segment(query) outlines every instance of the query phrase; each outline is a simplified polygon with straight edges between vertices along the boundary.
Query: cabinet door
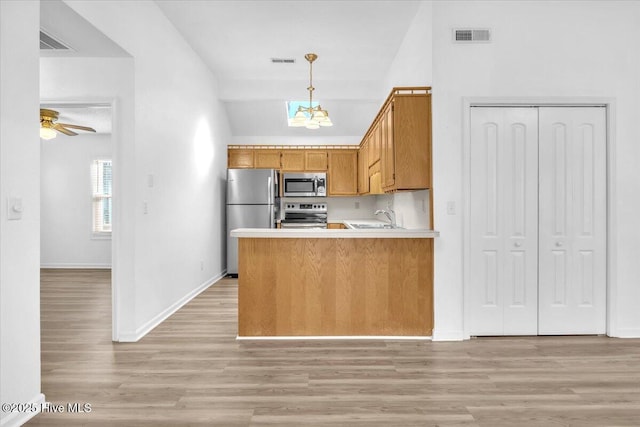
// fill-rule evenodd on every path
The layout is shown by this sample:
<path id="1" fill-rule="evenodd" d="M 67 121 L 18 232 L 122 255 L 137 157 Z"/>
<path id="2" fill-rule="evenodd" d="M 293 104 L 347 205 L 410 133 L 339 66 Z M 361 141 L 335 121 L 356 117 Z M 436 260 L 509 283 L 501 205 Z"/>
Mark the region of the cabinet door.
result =
<path id="1" fill-rule="evenodd" d="M 380 162 L 376 162 L 374 165 L 368 168 L 369 194 L 385 194 L 382 187 L 381 174 L 381 166 Z"/>
<path id="2" fill-rule="evenodd" d="M 282 170 L 289 171 L 305 171 L 305 154 L 304 150 L 285 150 L 281 152 L 281 164 Z"/>
<path id="3" fill-rule="evenodd" d="M 393 102 L 392 119 L 390 123 L 392 127 L 391 133 L 393 140 L 393 158 L 394 170 L 393 183 L 394 189 L 403 190 L 431 188 L 431 145 L 430 96 L 423 97 L 407 96 L 395 96 Z"/>
<path id="4" fill-rule="evenodd" d="M 395 156 L 394 145 L 393 122 L 394 111 L 393 108 L 393 103 L 390 103 L 381 118 L 381 142 L 380 146 L 381 170 L 382 187 L 392 189 L 395 183 Z"/>
<path id="5" fill-rule="evenodd" d="M 254 157 L 254 167 L 257 168 L 280 169 L 280 150 L 264 149 L 259 149 L 255 150 Z"/>
<path id="6" fill-rule="evenodd" d="M 327 151 L 323 150 L 305 150 L 305 171 L 326 171 L 328 164 L 328 158 Z"/>
<path id="7" fill-rule="evenodd" d="M 357 150 L 337 150 L 329 152 L 328 189 L 328 196 L 343 195 L 357 195 Z"/>
<path id="8" fill-rule="evenodd" d="M 254 168 L 254 149 L 228 149 L 228 168 Z"/>
<path id="9" fill-rule="evenodd" d="M 358 154 L 358 194 L 369 194 L 369 169 L 368 165 L 369 159 L 369 145 L 367 140 L 361 147 Z"/>
<path id="10" fill-rule="evenodd" d="M 369 149 L 368 166 L 371 166 L 380 160 L 380 156 L 382 135 L 382 121 L 378 121 L 375 125 L 370 135 L 370 145 Z"/>

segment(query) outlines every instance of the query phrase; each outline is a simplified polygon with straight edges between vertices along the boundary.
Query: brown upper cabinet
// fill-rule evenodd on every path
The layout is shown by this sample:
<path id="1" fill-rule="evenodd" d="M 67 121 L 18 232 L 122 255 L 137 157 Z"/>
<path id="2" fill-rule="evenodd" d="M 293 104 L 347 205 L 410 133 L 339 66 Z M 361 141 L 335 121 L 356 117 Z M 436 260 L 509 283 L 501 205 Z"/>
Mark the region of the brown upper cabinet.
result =
<path id="1" fill-rule="evenodd" d="M 326 150 L 319 150 L 316 149 L 312 150 L 305 150 L 305 171 L 326 171 L 328 167 L 328 154 Z"/>
<path id="2" fill-rule="evenodd" d="M 308 148 L 304 146 L 234 146 L 228 148 L 228 168 L 272 168 L 287 171 L 311 172 L 328 171 L 328 195 L 376 194 L 386 192 L 429 189 L 432 185 L 431 104 L 431 87 L 398 87 L 393 89 L 369 128 L 356 151 L 348 146 L 327 146 Z"/>
<path id="3" fill-rule="evenodd" d="M 369 155 L 370 145 L 367 139 L 360 147 L 358 154 L 358 194 L 369 194 Z"/>
<path id="4" fill-rule="evenodd" d="M 381 131 L 382 127 L 380 122 L 377 122 L 374 126 L 369 139 L 368 162 L 368 166 L 371 166 L 380 160 L 381 142 Z"/>
<path id="5" fill-rule="evenodd" d="M 281 169 L 285 171 L 305 171 L 305 154 L 304 150 L 283 150 L 281 153 Z"/>
<path id="6" fill-rule="evenodd" d="M 393 103 L 389 103 L 385 109 L 380 119 L 381 127 L 381 180 L 383 188 L 391 188 L 395 183 L 395 157 L 393 125 L 393 114 L 394 112 Z"/>
<path id="7" fill-rule="evenodd" d="M 272 149 L 256 149 L 254 153 L 254 168 L 280 169 L 281 165 L 281 154 L 280 150 Z"/>
<path id="8" fill-rule="evenodd" d="M 358 150 L 329 150 L 329 164 L 327 180 L 328 180 L 328 196 L 333 196 L 358 195 L 358 173 L 357 164 Z"/>
<path id="9" fill-rule="evenodd" d="M 254 168 L 254 149 L 234 149 L 232 150 L 228 150 L 228 168 Z"/>
<path id="10" fill-rule="evenodd" d="M 412 87 L 408 88 L 394 88 L 362 141 L 374 142 L 374 149 L 369 145 L 369 154 L 370 166 L 375 165 L 377 153 L 375 148 L 379 147 L 380 174 L 381 186 L 385 192 L 426 189 L 431 188 L 431 100 L 430 87 Z"/>

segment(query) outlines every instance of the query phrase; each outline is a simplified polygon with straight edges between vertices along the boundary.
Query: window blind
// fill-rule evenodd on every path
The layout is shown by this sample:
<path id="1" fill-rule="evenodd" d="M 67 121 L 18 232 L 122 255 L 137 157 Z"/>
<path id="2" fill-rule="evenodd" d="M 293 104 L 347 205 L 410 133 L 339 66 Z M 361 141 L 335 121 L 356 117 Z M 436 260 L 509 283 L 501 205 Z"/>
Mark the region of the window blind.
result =
<path id="1" fill-rule="evenodd" d="M 91 167 L 92 193 L 93 200 L 92 204 L 93 216 L 93 233 L 110 233 L 112 230 L 112 164 L 111 160 L 94 160 Z"/>

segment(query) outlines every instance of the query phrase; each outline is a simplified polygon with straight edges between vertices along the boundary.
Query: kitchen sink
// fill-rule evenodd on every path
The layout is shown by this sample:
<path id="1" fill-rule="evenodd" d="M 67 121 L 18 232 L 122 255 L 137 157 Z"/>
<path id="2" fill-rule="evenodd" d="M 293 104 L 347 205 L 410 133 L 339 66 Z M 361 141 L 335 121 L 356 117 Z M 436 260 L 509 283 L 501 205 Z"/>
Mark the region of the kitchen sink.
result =
<path id="1" fill-rule="evenodd" d="M 353 228 L 358 229 L 395 229 L 400 228 L 402 227 L 393 226 L 390 224 L 376 224 L 352 223 L 350 224 Z"/>

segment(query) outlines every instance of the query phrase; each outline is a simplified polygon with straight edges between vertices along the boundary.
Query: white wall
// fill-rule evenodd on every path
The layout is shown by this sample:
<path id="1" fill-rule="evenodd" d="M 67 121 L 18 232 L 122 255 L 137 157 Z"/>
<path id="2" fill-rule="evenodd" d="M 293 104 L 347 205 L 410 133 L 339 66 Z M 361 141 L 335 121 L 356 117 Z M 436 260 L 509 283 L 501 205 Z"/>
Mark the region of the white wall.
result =
<path id="1" fill-rule="evenodd" d="M 319 133 L 302 136 L 283 137 L 277 136 L 262 136 L 258 137 L 244 136 L 236 136 L 232 137 L 228 144 L 231 145 L 358 145 L 362 138 L 350 136 L 342 137 L 329 137 L 323 136 Z M 321 133 L 323 131 L 319 129 Z M 308 132 L 314 132 L 312 130 Z"/>
<path id="2" fill-rule="evenodd" d="M 429 86 L 432 80 L 432 63 L 431 46 L 432 42 L 431 21 L 433 12 L 431 1 L 423 1 L 420 6 L 406 34 L 395 58 L 388 72 L 384 91 L 381 95 L 381 102 L 387 97 L 392 87 L 422 86 Z"/>
<path id="3" fill-rule="evenodd" d="M 91 175 L 91 164 L 96 159 L 112 159 L 111 140 L 110 134 L 80 134 L 72 137 L 60 135 L 52 140 L 41 140 L 41 267 L 62 268 L 109 268 L 111 264 L 111 239 L 93 237 L 92 227 L 93 219 Z"/>
<path id="4" fill-rule="evenodd" d="M 226 146 L 230 139 L 228 123 L 222 104 L 217 99 L 216 79 L 153 2 L 117 2 L 68 1 L 68 5 L 133 56 L 134 62 L 135 138 L 125 158 L 136 164 L 119 178 L 127 181 L 127 187 L 120 188 L 125 204 L 121 227 L 128 227 L 132 240 L 126 245 L 134 251 L 127 267 L 128 287 L 134 293 L 126 303 L 125 323 L 119 326 L 119 340 L 137 340 L 224 273 L 226 264 L 224 218 Z M 121 257 L 116 249 L 115 266 Z M 148 183 L 152 175 L 153 187 Z"/>
<path id="5" fill-rule="evenodd" d="M 45 400 L 40 391 L 40 373 L 39 240 L 40 203 L 39 196 L 39 185 L 40 149 L 38 131 L 38 68 L 39 46 L 38 38 L 39 16 L 39 1 L 0 1 L 0 136 L 0 399 L 2 403 L 39 403 Z M 17 426 L 35 414 L 22 412 L 7 412 L 3 410 L 0 414 L 0 426 Z M 23 205 L 23 215 L 21 220 L 7 220 L 7 201 L 8 197 L 21 197 Z"/>
<path id="6" fill-rule="evenodd" d="M 447 201 L 453 201 L 461 208 L 463 203 L 462 161 L 463 157 L 462 108 L 464 97 L 607 97 L 615 99 L 616 115 L 611 127 L 615 146 L 614 173 L 610 195 L 616 201 L 613 215 L 609 219 L 617 229 L 611 250 L 616 258 L 610 266 L 613 287 L 617 287 L 611 332 L 618 336 L 640 336 L 640 310 L 636 309 L 640 296 L 637 280 L 640 275 L 640 267 L 637 262 L 640 257 L 638 215 L 640 192 L 636 171 L 640 158 L 640 129 L 637 124 L 640 89 L 640 52 L 635 45 L 640 24 L 640 3 L 620 1 L 508 2 L 474 1 L 433 2 L 433 113 L 435 224 L 442 237 L 436 241 L 435 296 L 436 305 L 435 338 L 463 338 L 463 224 L 461 215 L 446 215 Z M 451 29 L 456 27 L 480 27 L 493 29 L 493 42 L 486 44 L 452 44 Z"/>

